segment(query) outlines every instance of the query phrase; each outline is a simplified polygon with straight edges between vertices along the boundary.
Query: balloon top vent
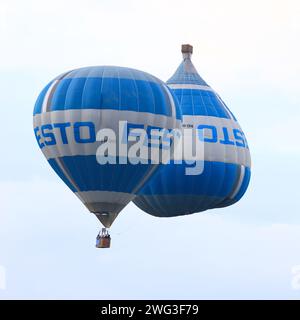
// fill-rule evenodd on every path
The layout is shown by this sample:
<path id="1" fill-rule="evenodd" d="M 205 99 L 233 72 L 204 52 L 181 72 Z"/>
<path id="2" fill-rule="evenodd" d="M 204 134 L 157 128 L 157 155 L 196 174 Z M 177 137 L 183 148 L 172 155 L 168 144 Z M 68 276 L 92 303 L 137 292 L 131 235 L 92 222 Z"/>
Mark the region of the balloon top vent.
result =
<path id="1" fill-rule="evenodd" d="M 192 54 L 193 52 L 193 46 L 189 44 L 183 44 L 181 47 L 181 52 L 184 54 Z"/>

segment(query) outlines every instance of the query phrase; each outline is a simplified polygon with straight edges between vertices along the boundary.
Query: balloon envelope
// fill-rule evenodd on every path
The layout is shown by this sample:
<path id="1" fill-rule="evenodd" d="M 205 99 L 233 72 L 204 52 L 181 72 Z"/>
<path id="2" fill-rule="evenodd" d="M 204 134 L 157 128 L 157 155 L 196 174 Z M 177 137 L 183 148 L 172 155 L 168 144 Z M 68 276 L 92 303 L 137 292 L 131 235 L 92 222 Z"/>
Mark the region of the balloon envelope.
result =
<path id="1" fill-rule="evenodd" d="M 158 164 L 134 164 L 124 161 L 123 155 L 117 147 L 107 155 L 98 156 L 99 147 L 107 142 L 108 138 L 100 135 L 101 129 L 108 130 L 109 135 L 114 131 L 117 135 L 109 141 L 116 146 L 120 139 L 120 129 L 128 131 L 128 127 L 148 128 L 155 127 L 170 129 L 181 127 L 181 116 L 178 106 L 174 101 L 169 89 L 163 82 L 151 75 L 134 69 L 108 66 L 83 68 L 64 73 L 53 80 L 43 89 L 36 102 L 33 114 L 34 132 L 40 148 L 51 166 L 59 176 L 86 206 L 90 212 L 94 213 L 106 227 L 110 226 L 118 214 L 133 198 L 137 192 L 158 167 Z M 108 162 L 110 156 L 115 156 L 115 163 Z M 119 127 L 125 121 L 127 126 Z"/>
<path id="2" fill-rule="evenodd" d="M 189 50 L 183 50 L 183 60 L 173 76 L 166 82 L 178 99 L 183 115 L 183 128 L 192 128 L 203 144 L 203 153 L 197 164 L 202 167 L 201 172 L 197 174 L 189 174 L 187 169 L 192 167 L 185 162 L 179 164 L 171 163 L 162 167 L 147 183 L 139 192 L 134 202 L 138 207 L 150 214 L 160 217 L 169 217 L 195 213 L 209 209 L 223 207 L 231 205 L 238 201 L 244 194 L 248 186 L 250 178 L 250 167 L 251 163 L 249 150 L 246 138 L 235 117 L 219 96 L 200 76 L 191 61 L 192 48 L 186 48 Z"/>

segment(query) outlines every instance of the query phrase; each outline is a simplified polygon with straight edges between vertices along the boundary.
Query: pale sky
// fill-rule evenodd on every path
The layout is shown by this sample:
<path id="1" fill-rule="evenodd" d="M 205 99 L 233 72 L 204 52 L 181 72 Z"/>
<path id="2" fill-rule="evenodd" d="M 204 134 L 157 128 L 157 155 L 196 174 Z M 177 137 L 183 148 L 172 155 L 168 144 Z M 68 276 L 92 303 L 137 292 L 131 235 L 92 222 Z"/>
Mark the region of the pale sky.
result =
<path id="1" fill-rule="evenodd" d="M 300 205 L 299 168 L 300 154 L 298 129 L 300 120 L 300 2 L 296 0 L 224 1 L 100 0 L 74 1 L 34 1 L 0 0 L 0 108 L 2 122 L 0 128 L 2 155 L 0 159 L 0 282 L 5 273 L 5 287 L 0 283 L 0 298 L 90 298 L 94 299 L 117 298 L 194 298 L 300 298 L 300 287 L 294 286 L 292 268 L 300 264 Z M 70 69 L 92 65 L 116 65 L 141 69 L 167 81 L 181 61 L 180 45 L 187 42 L 194 46 L 193 62 L 202 77 L 220 94 L 239 121 L 248 139 L 253 162 L 252 179 L 247 193 L 239 203 L 231 207 L 173 219 L 160 219 L 147 215 L 131 204 L 123 210 L 112 229 L 112 248 L 106 251 L 94 249 L 95 237 L 100 227 L 97 220 L 64 185 L 46 162 L 35 141 L 32 126 L 32 110 L 38 94 L 47 82 L 59 74 Z"/>

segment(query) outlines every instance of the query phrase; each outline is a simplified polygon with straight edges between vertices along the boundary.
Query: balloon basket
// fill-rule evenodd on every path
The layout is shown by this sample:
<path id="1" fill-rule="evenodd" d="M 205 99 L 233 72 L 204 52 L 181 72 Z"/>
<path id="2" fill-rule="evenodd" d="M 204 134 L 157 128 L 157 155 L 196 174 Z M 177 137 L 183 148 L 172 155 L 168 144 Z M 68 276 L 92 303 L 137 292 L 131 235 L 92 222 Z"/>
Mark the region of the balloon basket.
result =
<path id="1" fill-rule="evenodd" d="M 110 248 L 111 242 L 111 238 L 106 228 L 102 228 L 101 232 L 98 235 L 96 239 L 96 248 Z"/>

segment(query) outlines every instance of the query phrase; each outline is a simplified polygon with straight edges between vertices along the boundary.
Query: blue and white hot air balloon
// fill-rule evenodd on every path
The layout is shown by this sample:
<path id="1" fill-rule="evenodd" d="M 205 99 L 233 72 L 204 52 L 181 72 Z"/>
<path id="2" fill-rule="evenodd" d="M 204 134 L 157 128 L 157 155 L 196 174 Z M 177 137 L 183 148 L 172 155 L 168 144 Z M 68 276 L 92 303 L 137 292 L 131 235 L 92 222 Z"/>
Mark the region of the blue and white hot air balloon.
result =
<path id="1" fill-rule="evenodd" d="M 105 130 L 120 132 L 120 122 L 127 122 L 129 127 L 149 129 L 153 127 L 157 128 L 172 129 L 181 127 L 181 113 L 177 102 L 173 100 L 172 94 L 168 87 L 161 81 L 153 76 L 144 72 L 128 68 L 108 66 L 82 68 L 64 73 L 53 80 L 42 90 L 35 104 L 33 115 L 34 132 L 39 146 L 51 166 L 59 176 L 84 204 L 90 212 L 94 213 L 105 227 L 110 227 L 120 211 L 133 199 L 135 195 L 157 168 L 157 164 L 127 163 L 125 157 L 117 147 L 109 156 L 114 155 L 117 159 L 116 163 L 105 163 L 105 156 L 98 158 L 97 152 L 100 146 L 109 139 L 105 137 Z M 121 139 L 118 135 L 110 142 L 116 144 Z M 104 128 L 104 136 L 99 133 Z"/>
<path id="2" fill-rule="evenodd" d="M 192 45 L 182 45 L 183 60 L 173 76 L 167 82 L 168 86 L 172 89 L 179 101 L 183 116 L 183 128 L 192 128 L 196 133 L 203 146 L 203 152 L 199 161 L 198 165 L 202 165 L 202 171 L 195 174 L 189 173 L 190 165 L 184 162 L 180 165 L 173 162 L 162 167 L 159 172 L 155 174 L 139 192 L 133 202 L 142 210 L 152 215 L 160 217 L 169 217 L 195 213 L 210 209 L 228 206 L 238 201 L 244 194 L 248 186 L 250 178 L 250 154 L 246 138 L 235 117 L 215 91 L 201 78 L 191 61 Z"/>

